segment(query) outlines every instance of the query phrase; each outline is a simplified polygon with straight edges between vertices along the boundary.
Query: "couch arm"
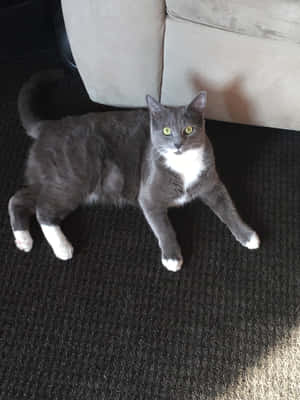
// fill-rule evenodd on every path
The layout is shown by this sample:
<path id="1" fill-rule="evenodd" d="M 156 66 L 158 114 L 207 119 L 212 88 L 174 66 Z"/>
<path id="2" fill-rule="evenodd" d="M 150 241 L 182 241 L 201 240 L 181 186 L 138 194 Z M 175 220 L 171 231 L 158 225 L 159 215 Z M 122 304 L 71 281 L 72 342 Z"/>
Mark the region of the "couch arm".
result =
<path id="1" fill-rule="evenodd" d="M 85 0 L 62 0 L 62 5 L 65 22 L 72 52 L 80 74 L 91 99 L 97 102 L 117 106 L 144 106 L 146 93 L 159 99 L 162 75 L 163 57 L 163 46 L 165 23 L 165 0 Z"/>

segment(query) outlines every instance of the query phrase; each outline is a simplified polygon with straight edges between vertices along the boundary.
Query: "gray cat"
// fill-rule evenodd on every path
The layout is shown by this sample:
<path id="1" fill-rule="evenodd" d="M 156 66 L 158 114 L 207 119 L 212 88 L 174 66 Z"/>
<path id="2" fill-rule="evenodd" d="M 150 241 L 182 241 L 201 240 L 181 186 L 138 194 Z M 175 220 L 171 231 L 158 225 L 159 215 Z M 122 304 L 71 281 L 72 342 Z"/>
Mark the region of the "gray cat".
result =
<path id="1" fill-rule="evenodd" d="M 146 99 L 149 110 L 115 111 L 66 117 L 60 120 L 41 120 L 37 112 L 39 96 L 45 86 L 59 79 L 62 74 L 58 71 L 47 71 L 34 76 L 22 88 L 19 95 L 18 104 L 21 121 L 29 136 L 35 139 L 28 156 L 26 171 L 26 185 L 9 200 L 9 212 L 11 224 L 17 247 L 26 252 L 31 250 L 33 241 L 29 232 L 30 215 L 35 214 L 46 239 L 59 259 L 66 260 L 73 256 L 73 248 L 63 233 L 59 225 L 66 216 L 80 205 L 86 203 L 106 203 L 139 205 L 143 212 L 158 241 L 161 251 L 162 263 L 169 271 L 179 271 L 183 261 L 181 251 L 167 213 L 169 207 L 181 206 L 195 198 L 199 198 L 210 207 L 228 227 L 236 239 L 244 246 L 250 249 L 259 248 L 259 239 L 256 233 L 244 223 L 238 214 L 226 189 L 220 180 L 216 171 L 213 150 L 205 131 L 204 110 L 206 106 L 206 92 L 202 91 L 188 106 L 176 107 L 165 107 L 148 95 Z"/>

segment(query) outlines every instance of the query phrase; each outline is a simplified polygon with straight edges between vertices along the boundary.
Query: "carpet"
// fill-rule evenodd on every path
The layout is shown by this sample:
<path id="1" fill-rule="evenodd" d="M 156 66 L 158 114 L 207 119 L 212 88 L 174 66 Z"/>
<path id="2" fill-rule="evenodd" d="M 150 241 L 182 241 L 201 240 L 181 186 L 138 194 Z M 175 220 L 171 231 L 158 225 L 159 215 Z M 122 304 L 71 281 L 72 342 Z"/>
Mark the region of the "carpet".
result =
<path id="1" fill-rule="evenodd" d="M 300 398 L 300 321 L 299 316 L 300 294 L 300 164 L 300 134 L 295 132 L 208 121 L 208 134 L 214 144 L 218 170 L 243 218 L 259 233 L 262 241 L 260 250 L 250 251 L 238 245 L 228 230 L 208 208 L 198 201 L 169 213 L 182 247 L 185 261 L 181 272 L 170 273 L 160 265 L 160 253 L 154 237 L 138 209 L 127 207 L 122 209 L 102 206 L 81 208 L 68 217 L 62 227 L 76 248 L 74 258 L 66 263 L 56 259 L 43 237 L 35 220 L 31 224 L 35 242 L 31 253 L 23 254 L 15 248 L 7 213 L 7 204 L 10 196 L 21 186 L 24 164 L 31 141 L 21 128 L 16 110 L 16 98 L 21 85 L 34 71 L 59 65 L 57 53 L 45 52 L 14 60 L 4 60 L 0 66 L 0 341 L 0 399 L 7 400 L 136 400 L 295 400 Z M 54 116 L 100 109 L 99 105 L 90 102 L 78 77 L 68 76 L 49 96 L 46 112 Z"/>

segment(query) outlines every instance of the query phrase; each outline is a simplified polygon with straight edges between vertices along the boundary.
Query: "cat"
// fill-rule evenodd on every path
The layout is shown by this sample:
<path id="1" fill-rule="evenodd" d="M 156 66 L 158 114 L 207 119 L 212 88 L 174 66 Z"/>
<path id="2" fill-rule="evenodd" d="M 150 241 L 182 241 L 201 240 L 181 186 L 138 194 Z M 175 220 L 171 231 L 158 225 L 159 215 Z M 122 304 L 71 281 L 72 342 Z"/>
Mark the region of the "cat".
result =
<path id="1" fill-rule="evenodd" d="M 58 120 L 42 120 L 37 111 L 40 95 L 46 87 L 61 78 L 62 72 L 57 70 L 43 72 L 35 75 L 21 88 L 18 99 L 18 106 L 21 122 L 28 135 L 35 139 L 28 156 L 25 175 L 25 184 L 9 201 L 9 214 L 16 245 L 21 250 L 29 252 L 34 244 L 29 229 L 30 216 L 35 214 L 45 237 L 57 258 L 64 260 L 70 259 L 73 254 L 73 248 L 63 233 L 59 224 L 70 213 L 83 203 L 97 203 L 132 204 L 140 207 L 159 244 L 162 264 L 170 271 L 179 271 L 183 262 L 180 246 L 177 241 L 175 232 L 168 218 L 167 210 L 171 207 L 181 206 L 198 198 L 208 205 L 227 226 L 237 240 L 244 246 L 250 249 L 257 249 L 261 243 L 255 231 L 242 221 L 224 185 L 220 180 L 216 171 L 212 146 L 206 134 L 204 112 L 207 101 L 206 91 L 201 91 L 187 106 L 175 107 L 164 106 L 148 94 L 146 98 L 147 108 L 143 109 L 92 113 L 79 116 L 68 116 Z"/>

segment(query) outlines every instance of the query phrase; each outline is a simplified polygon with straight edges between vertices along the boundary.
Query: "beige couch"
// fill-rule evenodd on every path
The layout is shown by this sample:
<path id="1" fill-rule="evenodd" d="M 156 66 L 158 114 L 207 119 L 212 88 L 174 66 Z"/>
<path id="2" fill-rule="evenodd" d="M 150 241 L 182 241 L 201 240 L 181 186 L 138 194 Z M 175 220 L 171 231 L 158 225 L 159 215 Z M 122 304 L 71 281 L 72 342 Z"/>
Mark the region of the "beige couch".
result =
<path id="1" fill-rule="evenodd" d="M 149 93 L 167 105 L 178 105 L 186 103 L 202 88 L 208 91 L 208 118 L 243 123 L 300 130 L 300 1 L 292 0 L 86 0 L 62 0 L 65 22 L 73 54 L 84 83 L 91 99 L 97 102 L 118 106 L 132 107 L 145 106 L 145 95 Z"/>

